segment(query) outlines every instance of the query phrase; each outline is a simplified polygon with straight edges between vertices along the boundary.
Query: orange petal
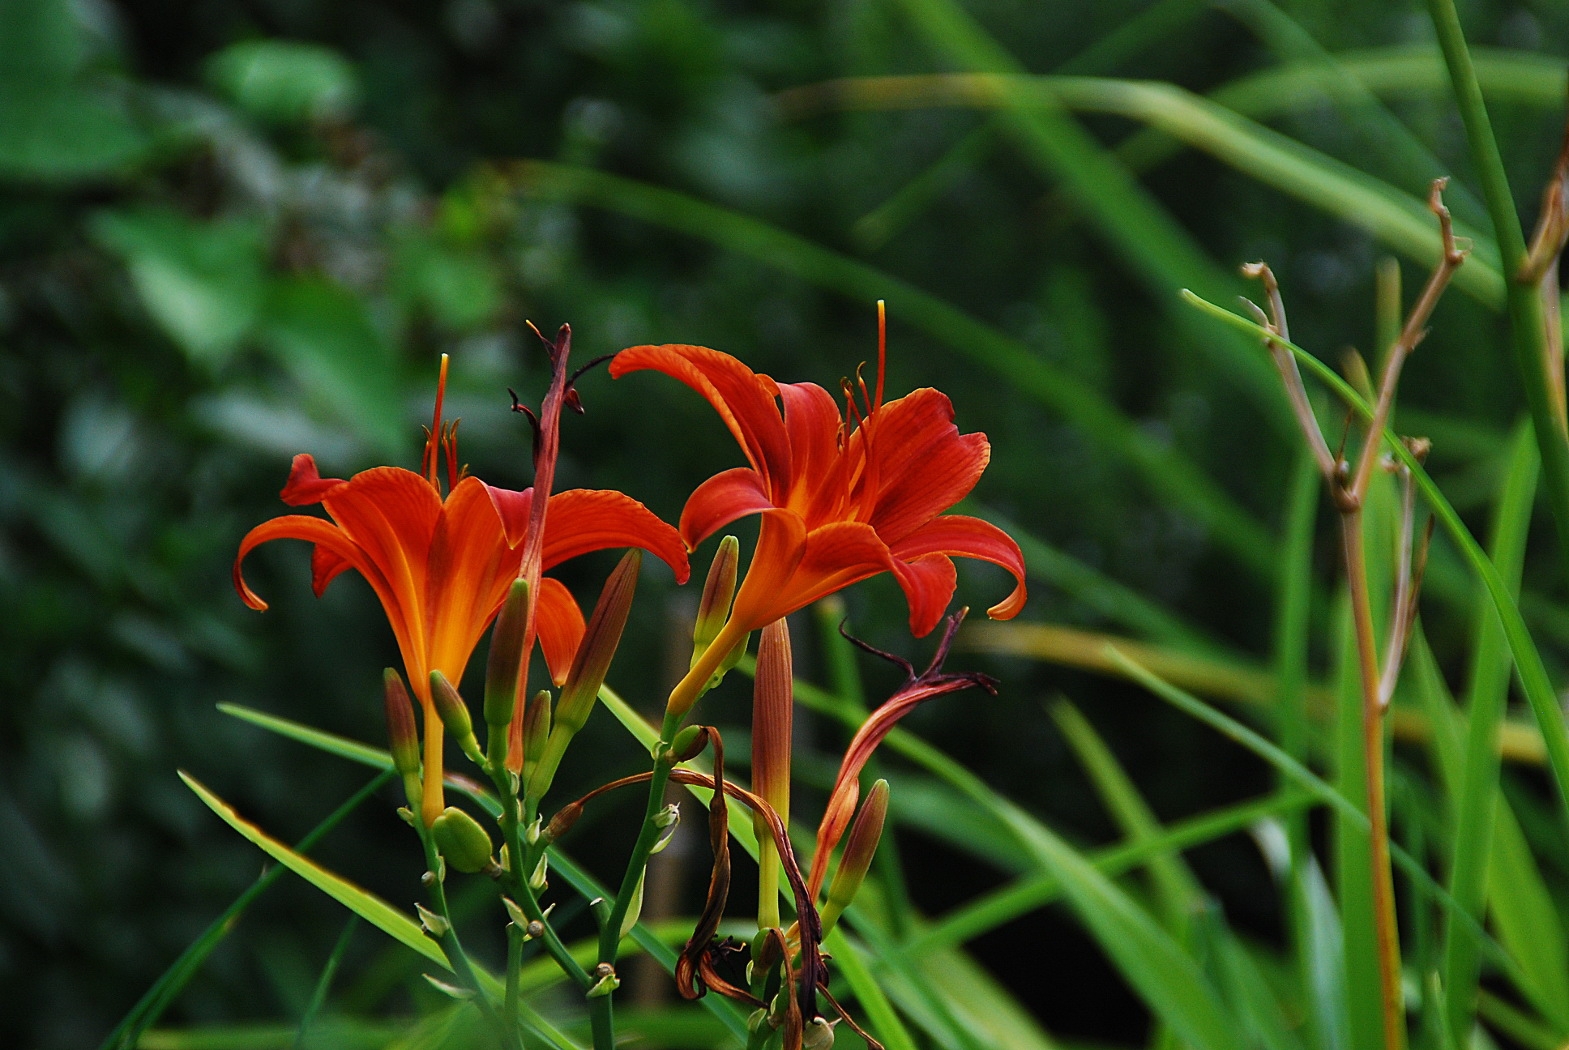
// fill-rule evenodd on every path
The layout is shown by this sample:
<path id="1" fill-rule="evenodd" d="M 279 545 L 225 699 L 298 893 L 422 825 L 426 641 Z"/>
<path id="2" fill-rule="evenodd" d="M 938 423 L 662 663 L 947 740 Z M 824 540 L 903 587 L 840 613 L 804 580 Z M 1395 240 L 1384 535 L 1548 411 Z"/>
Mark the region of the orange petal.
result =
<path id="1" fill-rule="evenodd" d="M 1008 597 L 987 611 L 992 619 L 1010 619 L 1022 609 L 1027 596 L 1024 559 L 1018 544 L 1004 531 L 991 523 L 966 515 L 944 515 L 931 520 L 891 548 L 895 559 L 908 561 L 935 553 L 973 558 L 990 562 L 1008 570 L 1015 577 L 1016 586 Z"/>
<path id="2" fill-rule="evenodd" d="M 701 484 L 687 500 L 680 519 L 680 534 L 688 549 L 693 549 L 705 539 L 741 517 L 773 508 L 757 472 L 747 467 L 737 467 L 720 473 Z"/>
<path id="3" fill-rule="evenodd" d="M 785 424 L 791 451 L 791 475 L 788 491 L 780 502 L 801 513 L 808 523 L 818 523 L 838 504 L 843 494 L 843 458 L 839 449 L 839 436 L 842 420 L 838 405 L 826 390 L 812 383 L 779 384 Z"/>
<path id="4" fill-rule="evenodd" d="M 685 545 L 676 531 L 637 501 L 618 491 L 575 489 L 551 495 L 547 509 L 542 567 L 546 570 L 570 558 L 595 550 L 637 546 L 656 555 L 673 569 L 678 583 L 685 583 L 690 574 Z"/>
<path id="5" fill-rule="evenodd" d="M 279 496 L 285 503 L 292 506 L 318 504 L 326 494 L 336 487 L 346 483 L 341 479 L 331 478 L 325 479 L 320 476 L 316 463 L 311 455 L 303 453 L 293 457 L 289 478 Z"/>
<path id="6" fill-rule="evenodd" d="M 265 610 L 268 605 L 248 587 L 242 576 L 242 562 L 250 552 L 263 543 L 279 539 L 296 539 L 315 544 L 317 552 L 326 548 L 333 556 L 362 574 L 379 598 L 397 639 L 416 692 L 426 695 L 420 688 L 420 673 L 424 673 L 428 691 L 428 672 L 424 659 L 423 639 L 414 633 L 414 625 L 399 596 L 380 569 L 337 525 L 319 518 L 302 515 L 285 515 L 263 523 L 250 530 L 242 540 L 233 567 L 234 586 L 244 600 L 252 609 Z"/>
<path id="7" fill-rule="evenodd" d="M 430 638 L 430 668 L 441 670 L 452 683 L 460 683 L 468 660 L 518 572 L 523 550 L 507 545 L 502 524 L 486 486 L 476 478 L 466 478 L 451 491 L 443 505 L 428 552 L 424 614 Z"/>
<path id="8" fill-rule="evenodd" d="M 956 571 L 951 559 L 941 554 L 930 554 L 908 562 L 895 559 L 894 573 L 906 597 L 910 610 L 909 624 L 913 635 L 923 637 L 931 631 L 941 619 L 952 599 L 956 586 Z"/>
<path id="9" fill-rule="evenodd" d="M 790 596 L 795 603 L 793 608 L 799 608 L 852 584 L 893 567 L 886 545 L 871 526 L 862 522 L 835 522 L 809 531 L 803 557 L 790 586 Z"/>
<path id="10" fill-rule="evenodd" d="M 507 545 L 520 548 L 527 538 L 532 508 L 533 487 L 520 491 L 487 485 L 483 485 L 502 524 Z"/>
<path id="11" fill-rule="evenodd" d="M 746 625 L 748 631 L 757 629 L 800 607 L 791 605 L 785 591 L 806 551 L 806 528 L 799 516 L 790 511 L 777 509 L 763 513 L 756 550 L 733 603 L 731 619 Z"/>
<path id="12" fill-rule="evenodd" d="M 577 650 L 586 631 L 585 619 L 576 601 L 564 585 L 555 579 L 546 577 L 542 579 L 536 615 L 537 633 L 553 683 L 559 686 L 565 681 Z"/>
<path id="13" fill-rule="evenodd" d="M 753 468 L 760 473 L 769 492 L 780 496 L 787 486 L 791 475 L 790 447 L 777 401 L 778 387 L 771 378 L 755 373 L 733 356 L 703 346 L 673 345 L 644 345 L 621 350 L 609 364 L 613 378 L 641 369 L 655 369 L 687 384 L 709 401 L 741 446 Z"/>
<path id="14" fill-rule="evenodd" d="M 961 435 L 953 422 L 953 408 L 947 396 L 932 388 L 925 388 L 888 403 L 871 418 L 862 433 L 869 435 L 868 455 L 876 458 L 875 473 L 878 490 L 869 520 L 891 546 L 931 519 L 954 505 L 972 490 L 989 461 L 990 447 L 984 434 Z"/>

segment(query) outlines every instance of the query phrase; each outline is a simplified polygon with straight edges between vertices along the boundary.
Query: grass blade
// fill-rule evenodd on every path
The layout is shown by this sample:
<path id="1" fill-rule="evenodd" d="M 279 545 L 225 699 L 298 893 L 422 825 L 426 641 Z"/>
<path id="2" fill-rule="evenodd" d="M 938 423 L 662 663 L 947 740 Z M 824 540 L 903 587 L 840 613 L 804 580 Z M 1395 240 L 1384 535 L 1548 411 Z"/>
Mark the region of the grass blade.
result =
<path id="1" fill-rule="evenodd" d="M 446 969 L 451 969 L 445 954 L 437 943 L 426 935 L 416 921 L 381 899 L 298 853 L 239 816 L 236 811 L 189 774 L 181 771 L 179 776 L 195 794 L 224 821 L 287 868 L 389 936 Z"/>
<path id="2" fill-rule="evenodd" d="M 1454 836 L 1451 850 L 1450 891 L 1471 914 L 1482 914 L 1487 899 L 1487 875 L 1493 839 L 1493 816 L 1497 805 L 1500 768 L 1492 742 L 1505 713 L 1509 682 L 1508 648 L 1495 610 L 1484 594 L 1479 596 L 1472 667 L 1467 702 L 1467 721 L 1461 771 L 1453 804 Z M 1513 443 L 1493 525 L 1491 558 L 1512 594 L 1518 596 L 1530 516 L 1536 489 L 1538 458 L 1529 425 L 1520 428 Z M 1472 1020 L 1480 965 L 1473 942 L 1446 930 L 1443 976 L 1446 1020 L 1456 1044 L 1466 1042 Z"/>
<path id="3" fill-rule="evenodd" d="M 149 989 L 101 1045 L 101 1050 L 124 1050 L 137 1045 L 144 1031 L 158 1020 L 164 1010 L 233 928 L 248 905 L 280 878 L 285 870 L 282 866 L 272 868 L 262 874 L 216 919 L 190 944 Z M 302 838 L 297 848 L 300 853 L 308 852 L 333 828 L 392 778 L 389 770 L 374 778 Z"/>

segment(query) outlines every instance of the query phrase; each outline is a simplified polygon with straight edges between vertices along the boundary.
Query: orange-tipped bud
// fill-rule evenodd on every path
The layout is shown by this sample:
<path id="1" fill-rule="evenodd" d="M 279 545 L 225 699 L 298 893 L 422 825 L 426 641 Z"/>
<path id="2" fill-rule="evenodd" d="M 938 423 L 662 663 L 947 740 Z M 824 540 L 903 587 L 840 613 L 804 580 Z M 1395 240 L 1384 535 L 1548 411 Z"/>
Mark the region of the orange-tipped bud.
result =
<path id="1" fill-rule="evenodd" d="M 584 636 L 563 686 L 555 714 L 553 733 L 564 733 L 569 738 L 581 729 L 593 707 L 621 638 L 631 607 L 641 563 L 641 551 L 634 549 L 625 555 L 607 580 L 587 625 Z"/>
<path id="2" fill-rule="evenodd" d="M 394 768 L 400 775 L 418 774 L 420 766 L 419 744 L 412 703 L 400 673 L 391 667 L 384 670 L 384 696 L 391 756 Z"/>
<path id="3" fill-rule="evenodd" d="M 752 762 L 752 790 L 770 804 L 788 825 L 790 794 L 791 751 L 793 729 L 793 661 L 788 623 L 782 618 L 763 628 L 758 645 L 754 686 Z"/>
<path id="4" fill-rule="evenodd" d="M 873 859 L 882 834 L 888 808 L 889 788 L 887 781 L 879 779 L 871 788 L 849 832 L 839 866 L 830 884 L 827 901 L 821 913 L 824 934 L 832 929 L 839 916 L 851 902 L 862 884 Z"/>
<path id="5" fill-rule="evenodd" d="M 494 870 L 497 866 L 492 856 L 493 845 L 488 833 L 473 817 L 463 810 L 449 806 L 436 819 L 431 829 L 439 853 L 451 867 L 461 872 L 470 873 Z"/>
<path id="6" fill-rule="evenodd" d="M 752 767 L 752 790 L 765 801 L 788 827 L 793 719 L 793 659 L 787 621 L 781 618 L 764 627 L 759 640 L 754 686 Z M 779 856 L 766 819 L 760 814 L 754 814 L 754 826 L 759 844 L 759 929 L 779 927 Z"/>
<path id="7" fill-rule="evenodd" d="M 509 727 L 517 700 L 517 679 L 522 658 L 527 616 L 529 589 L 527 581 L 519 579 L 513 583 L 498 615 L 493 632 L 486 673 L 483 712 L 487 730 L 487 747 L 491 752 L 489 760 L 499 768 L 505 763 Z"/>
<path id="8" fill-rule="evenodd" d="M 432 700 L 442 723 L 466 755 L 480 765 L 484 765 L 484 757 L 479 747 L 473 731 L 471 718 L 466 705 L 459 693 L 440 670 L 432 670 L 430 678 Z"/>
<path id="9" fill-rule="evenodd" d="M 389 747 L 394 769 L 402 777 L 409 805 L 417 810 L 421 802 L 422 790 L 420 784 L 421 759 L 419 743 L 411 699 L 400 673 L 391 667 L 384 670 L 384 700 L 388 725 Z"/>
<path id="10" fill-rule="evenodd" d="M 728 617 L 736 589 L 739 561 L 739 542 L 736 537 L 727 535 L 721 541 L 708 573 L 693 630 L 693 665 L 714 640 Z"/>

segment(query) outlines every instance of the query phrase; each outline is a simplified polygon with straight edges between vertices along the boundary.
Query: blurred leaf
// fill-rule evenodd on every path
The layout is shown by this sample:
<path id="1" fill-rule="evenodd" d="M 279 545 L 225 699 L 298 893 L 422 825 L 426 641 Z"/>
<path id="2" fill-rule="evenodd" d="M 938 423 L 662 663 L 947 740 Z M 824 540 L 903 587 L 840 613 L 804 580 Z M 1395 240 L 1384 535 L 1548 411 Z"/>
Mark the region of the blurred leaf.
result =
<path id="1" fill-rule="evenodd" d="M 86 51 L 78 19 L 67 0 L 12 0 L 0 4 L 0 180 L 67 182 L 118 174 L 142 158 L 149 144 L 149 138 L 116 100 L 79 82 Z"/>
<path id="2" fill-rule="evenodd" d="M 228 805 L 188 774 L 181 770 L 180 777 L 202 801 L 234 829 L 299 876 L 396 940 L 446 969 L 451 968 L 441 947 L 426 935 L 416 921 L 379 898 L 310 860 L 243 819 Z"/>
<path id="3" fill-rule="evenodd" d="M 395 353 L 371 321 L 366 304 L 344 287 L 323 278 L 299 277 L 280 281 L 267 306 L 262 338 L 280 360 L 293 369 L 302 385 L 337 417 L 355 424 L 381 452 L 390 455 L 406 444 Z"/>
<path id="4" fill-rule="evenodd" d="M 197 222 L 169 209 L 147 209 L 127 212 L 99 212 L 92 228 L 99 241 L 124 259 L 140 297 L 151 315 L 193 360 L 208 364 L 222 363 L 254 325 L 264 297 L 263 258 L 266 234 L 259 221 L 239 219 Z"/>
<path id="5" fill-rule="evenodd" d="M 406 300 L 423 305 L 442 325 L 459 330 L 473 329 L 491 320 L 502 304 L 502 293 L 497 275 L 484 257 L 473 250 L 459 250 L 426 236 L 416 234 L 405 237 L 398 247 L 395 283 Z"/>
<path id="6" fill-rule="evenodd" d="M 239 107 L 262 121 L 284 124 L 347 117 L 357 100 L 358 88 L 353 67 L 339 53 L 320 45 L 288 40 L 268 39 L 247 41 L 230 46 L 208 60 L 205 73 L 210 83 Z"/>

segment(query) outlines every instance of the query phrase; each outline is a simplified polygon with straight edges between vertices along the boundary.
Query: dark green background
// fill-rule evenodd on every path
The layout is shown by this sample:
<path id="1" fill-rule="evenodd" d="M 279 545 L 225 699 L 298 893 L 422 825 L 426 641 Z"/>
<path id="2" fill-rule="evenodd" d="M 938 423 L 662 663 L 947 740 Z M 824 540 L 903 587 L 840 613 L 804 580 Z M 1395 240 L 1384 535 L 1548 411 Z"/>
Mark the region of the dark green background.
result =
<path id="1" fill-rule="evenodd" d="M 250 560 L 251 583 L 274 607 L 252 614 L 230 589 L 229 564 L 244 530 L 284 509 L 276 498 L 293 452 L 312 451 L 329 474 L 417 461 L 440 352 L 454 359 L 448 417 L 462 416 L 463 459 L 493 484 L 527 484 L 527 424 L 509 412 L 508 387 L 537 400 L 544 357 L 522 323 L 574 325 L 578 361 L 637 342 L 695 342 L 725 349 L 781 379 L 836 384 L 875 353 L 875 296 L 890 300 L 889 392 L 931 384 L 951 393 L 961 429 L 986 431 L 995 452 L 974 509 L 996 514 L 1161 604 L 1213 644 L 1261 657 L 1269 643 L 1272 579 L 1232 553 L 1101 444 L 986 365 L 971 344 L 912 321 L 892 278 L 944 299 L 1121 408 L 1148 437 L 1182 451 L 1269 529 L 1278 522 L 1293 451 L 1271 403 L 1213 351 L 1227 337 L 1192 314 L 1020 147 L 1005 120 L 968 108 L 781 114 L 775 93 L 835 77 L 957 69 L 910 2 L 799 3 L 234 0 L 0 0 L 0 698 L 0 1044 L 57 1048 L 95 1045 L 165 966 L 260 870 L 262 856 L 208 814 L 174 775 L 186 768 L 282 838 L 296 839 L 368 775 L 218 714 L 216 701 L 244 704 L 379 742 L 378 672 L 396 653 L 369 589 L 352 577 L 312 600 L 303 546 L 278 544 Z M 1265 783 L 1261 769 L 1217 754 L 1212 738 L 1131 689 L 1058 669 L 960 654 L 953 663 L 1001 675 L 1002 697 L 951 697 L 910 721 L 1013 797 L 1092 842 L 1110 830 L 1040 705 L 1063 691 L 1085 710 L 1168 819 L 1247 794 Z M 1272 10 L 1332 51 L 1430 41 L 1423 10 L 1408 3 L 985 3 L 967 10 L 1026 70 L 1165 79 L 1199 92 L 1297 56 Z M 1372 267 L 1383 251 L 1366 233 L 1201 155 L 1181 150 L 1141 174 L 1142 186 L 1221 268 L 1266 256 L 1285 284 L 1297 340 L 1327 356 L 1373 342 Z M 707 407 L 677 384 L 648 373 L 613 383 L 600 371 L 580 383 L 588 414 L 566 420 L 561 484 L 623 488 L 672 521 L 693 485 L 740 457 Z M 1457 292 L 1442 305 L 1402 393 L 1437 440 L 1433 465 L 1463 509 L 1490 494 L 1502 435 L 1520 408 L 1499 316 Z M 169 1013 L 171 1024 L 294 1018 L 344 921 L 339 909 L 287 879 L 253 911 Z M 887 274 L 887 292 L 804 276 L 769 247 L 748 255 L 609 209 L 498 189 L 487 163 L 542 158 L 668 188 L 788 232 Z M 1141 1009 L 1091 1010 L 1092 995 L 1127 996 L 1077 928 L 1052 911 L 974 946 L 1053 1032 L 1111 1039 L 1139 1036 Z M 1306 100 L 1275 126 L 1417 195 L 1434 172 L 1413 167 L 1362 109 Z M 400 903 L 413 899 L 419 865 L 388 800 L 355 816 L 324 848 L 325 861 Z M 612 681 L 646 708 L 657 691 L 676 598 L 667 570 L 647 569 L 630 642 Z M 1252 847 L 1237 838 L 1193 858 L 1235 924 L 1274 937 L 1273 894 Z M 937 912 L 1001 878 L 909 826 L 899 836 L 919 905 Z M 1569 10 L 1540 2 L 1466 4 L 1472 42 L 1563 54 Z M 1517 186 L 1539 186 L 1558 142 L 1557 113 L 1506 103 L 1495 114 Z M 1418 93 L 1393 99 L 1392 110 L 1463 184 L 1471 170 L 1448 97 Z M 394 1014 L 407 1008 L 404 971 L 374 971 L 382 944 L 362 929 L 350 958 L 342 1007 Z M 887 579 L 851 591 L 848 610 L 862 634 L 921 659 Z M 568 776 L 583 787 L 636 768 L 637 754 L 599 715 Z M 1095 601 L 1036 580 L 1026 618 L 1094 627 L 1108 622 Z M 1007 593 L 1002 573 L 961 563 L 960 600 L 981 608 Z M 601 556 L 561 573 L 587 602 L 611 561 Z M 1089 133 L 1110 146 L 1136 130 L 1118 118 L 1084 117 Z M 614 812 L 583 841 L 587 857 L 614 856 Z M 1486 227 L 1464 191 L 1450 196 L 1458 216 Z M 802 666 L 813 675 L 812 621 L 801 622 Z M 717 704 L 715 717 L 739 728 L 743 707 Z M 1465 627 L 1432 611 L 1431 636 Z M 829 755 L 839 738 L 808 723 Z"/>

